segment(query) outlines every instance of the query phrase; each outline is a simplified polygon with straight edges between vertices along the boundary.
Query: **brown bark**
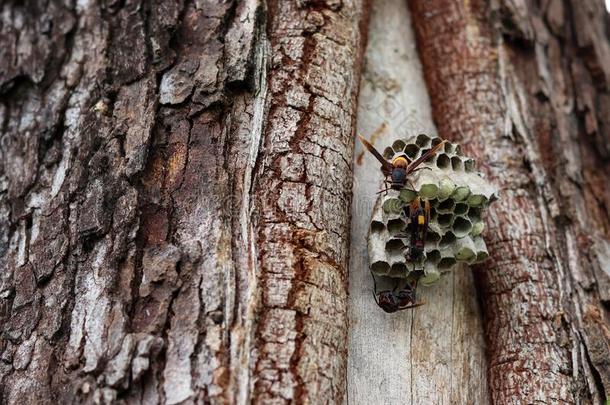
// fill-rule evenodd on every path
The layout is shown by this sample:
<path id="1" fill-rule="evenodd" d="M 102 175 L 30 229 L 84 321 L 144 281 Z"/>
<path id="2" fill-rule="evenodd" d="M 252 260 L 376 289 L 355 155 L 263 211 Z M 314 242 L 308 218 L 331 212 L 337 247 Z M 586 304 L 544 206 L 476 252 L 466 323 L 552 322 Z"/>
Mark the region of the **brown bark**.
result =
<path id="1" fill-rule="evenodd" d="M 0 16 L 0 314 L 3 332 L 0 342 L 0 403 L 126 402 L 130 403 L 339 401 L 345 392 L 346 276 L 352 134 L 365 9 L 361 1 L 329 1 L 269 2 L 268 10 L 262 1 L 155 1 L 93 2 L 4 2 Z"/>
<path id="2" fill-rule="evenodd" d="M 93 1 L 3 2 L 0 9 L 0 403 L 229 403 L 342 402 L 348 380 L 351 392 L 383 402 L 486 401 L 487 389 L 476 390 L 485 369 L 472 282 L 467 273 L 455 274 L 423 294 L 433 301 L 427 310 L 385 319 L 370 310 L 369 285 L 355 274 L 354 295 L 350 314 L 358 336 L 350 338 L 350 353 L 371 352 L 353 363 L 361 366 L 347 377 L 347 279 L 353 135 L 362 45 L 368 6 L 366 0 Z M 493 403 L 562 402 L 600 403 L 610 390 L 610 190 L 606 186 L 610 172 L 610 49 L 607 16 L 600 1 L 546 0 L 540 2 L 411 0 L 412 16 L 438 134 L 461 142 L 503 192 L 489 214 L 487 237 L 492 259 L 477 271 L 488 349 L 489 386 Z M 394 100 L 417 93 L 426 104 L 425 92 L 400 82 L 414 67 L 402 66 L 396 83 L 380 74 L 371 79 L 376 94 Z M 365 260 L 352 253 L 352 271 L 364 272 Z M 353 191 L 372 195 L 376 184 L 361 185 Z M 360 217 L 353 227 L 365 238 Z M 410 130 L 435 130 L 427 117 L 424 127 Z M 400 116 L 389 119 L 402 126 Z"/>
<path id="3" fill-rule="evenodd" d="M 610 229 L 609 159 L 608 94 L 610 75 L 610 48 L 606 14 L 600 1 L 551 1 L 520 3 L 501 1 L 490 7 L 487 2 L 421 1 L 411 2 L 420 53 L 431 97 L 435 120 L 441 136 L 461 141 L 469 152 L 476 156 L 488 175 L 501 188 L 501 199 L 491 207 L 487 235 L 492 260 L 478 271 L 488 346 L 490 391 L 494 403 L 602 403 L 610 389 L 610 335 L 608 325 L 608 252 Z"/>
<path id="4" fill-rule="evenodd" d="M 351 162 L 360 54 L 362 43 L 359 30 L 364 11 L 360 2 L 335 1 L 315 2 L 304 12 L 294 2 L 279 1 L 269 2 L 271 17 L 269 35 L 273 56 L 269 82 L 270 106 L 264 141 L 265 156 L 259 163 L 263 166 L 251 193 L 256 196 L 258 259 L 260 266 L 259 287 L 262 293 L 256 339 L 260 345 L 257 353 L 255 373 L 257 377 L 254 399 L 264 402 L 293 399 L 297 402 L 341 402 L 345 392 L 347 346 L 347 270 L 351 184 Z"/>

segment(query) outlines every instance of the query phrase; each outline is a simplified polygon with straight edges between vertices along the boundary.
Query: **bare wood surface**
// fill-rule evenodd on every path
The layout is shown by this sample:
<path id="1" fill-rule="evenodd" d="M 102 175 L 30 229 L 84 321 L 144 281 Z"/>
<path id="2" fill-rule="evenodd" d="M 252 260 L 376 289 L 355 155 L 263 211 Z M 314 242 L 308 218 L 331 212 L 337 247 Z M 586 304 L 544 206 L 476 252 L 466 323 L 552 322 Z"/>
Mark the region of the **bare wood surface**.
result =
<path id="1" fill-rule="evenodd" d="M 443 276 L 440 282 L 430 287 L 418 288 L 419 298 L 426 301 L 426 305 L 411 311 L 387 314 L 377 307 L 373 299 L 373 284 L 368 268 L 366 240 L 372 209 L 381 186 L 382 175 L 378 163 L 361 145 L 357 145 L 355 154 L 350 267 L 348 386 L 348 404 L 391 403 L 425 404 L 438 403 L 472 403 L 483 404 L 488 402 L 485 353 L 482 327 L 473 278 L 469 269 L 463 268 Z M 398 0 L 381 0 L 373 4 L 358 111 L 358 132 L 369 137 L 383 122 L 388 124 L 387 130 L 375 138 L 375 146 L 381 150 L 396 139 L 421 133 L 437 134 L 431 116 L 430 103 L 417 53 L 406 2 Z"/>
<path id="2" fill-rule="evenodd" d="M 420 52 L 432 101 L 435 121 L 442 136 L 459 141 L 481 162 L 490 179 L 500 186 L 500 200 L 492 206 L 488 223 L 490 261 L 477 273 L 483 295 L 486 334 L 489 347 L 489 375 L 491 396 L 494 403 L 603 403 L 608 393 L 610 340 L 608 311 L 602 290 L 607 283 L 607 274 L 594 271 L 607 265 L 604 252 L 609 241 L 608 148 L 607 104 L 610 58 L 607 30 L 607 15 L 600 1 L 551 1 L 538 3 L 501 1 L 495 3 L 424 0 L 411 2 Z"/>

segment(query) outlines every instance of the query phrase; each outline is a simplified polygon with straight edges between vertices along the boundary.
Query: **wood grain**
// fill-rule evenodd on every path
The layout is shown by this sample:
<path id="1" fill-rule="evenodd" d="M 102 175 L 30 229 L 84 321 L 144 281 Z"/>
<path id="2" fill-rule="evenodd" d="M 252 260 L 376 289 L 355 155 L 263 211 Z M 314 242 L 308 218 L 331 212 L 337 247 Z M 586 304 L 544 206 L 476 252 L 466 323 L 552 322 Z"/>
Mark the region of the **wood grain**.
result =
<path id="1" fill-rule="evenodd" d="M 350 267 L 348 385 L 348 404 L 382 403 L 387 404 L 473 403 L 483 404 L 488 402 L 485 353 L 482 324 L 472 274 L 468 268 L 461 268 L 443 276 L 440 282 L 428 288 L 420 287 L 417 293 L 427 304 L 414 310 L 386 315 L 373 301 L 373 284 L 368 268 L 366 240 L 371 213 L 382 178 L 378 162 L 357 144 L 354 178 Z M 421 133 L 436 134 L 427 93 L 410 23 L 410 16 L 405 2 L 398 0 L 384 0 L 373 3 L 358 112 L 358 132 L 367 137 L 386 121 L 389 129 L 375 139 L 375 146 L 381 149 L 396 139 Z"/>

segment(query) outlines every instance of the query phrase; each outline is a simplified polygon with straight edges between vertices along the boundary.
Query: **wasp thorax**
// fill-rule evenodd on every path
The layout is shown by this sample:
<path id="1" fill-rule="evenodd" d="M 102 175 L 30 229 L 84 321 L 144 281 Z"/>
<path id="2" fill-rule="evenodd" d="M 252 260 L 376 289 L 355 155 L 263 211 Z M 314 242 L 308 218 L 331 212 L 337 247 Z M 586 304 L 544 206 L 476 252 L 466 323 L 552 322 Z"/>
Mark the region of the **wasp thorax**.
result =
<path id="1" fill-rule="evenodd" d="M 476 171 L 474 160 L 463 155 L 459 145 L 447 142 L 436 155 L 430 158 L 420 166 L 426 170 L 420 170 L 407 176 L 404 167 L 440 143 L 440 138 L 422 135 L 413 138 L 394 142 L 383 154 L 391 158 L 394 169 L 391 174 L 392 190 L 380 195 L 374 209 L 368 242 L 368 246 L 371 270 L 377 275 L 404 278 L 414 278 L 423 272 L 420 282 L 425 285 L 437 281 L 442 273 L 452 270 L 459 263 L 476 264 L 489 256 L 482 234 L 484 227 L 482 214 L 486 207 L 496 199 L 496 189 Z M 412 243 L 408 236 L 409 218 L 405 217 L 404 209 L 417 199 L 429 202 L 430 211 L 428 229 L 424 246 Z"/>
<path id="2" fill-rule="evenodd" d="M 405 185 L 407 177 L 406 171 L 404 168 L 400 168 L 396 167 L 398 168 L 394 168 L 391 174 L 392 185 L 394 189 L 396 185 L 400 187 L 398 188 L 402 188 Z"/>

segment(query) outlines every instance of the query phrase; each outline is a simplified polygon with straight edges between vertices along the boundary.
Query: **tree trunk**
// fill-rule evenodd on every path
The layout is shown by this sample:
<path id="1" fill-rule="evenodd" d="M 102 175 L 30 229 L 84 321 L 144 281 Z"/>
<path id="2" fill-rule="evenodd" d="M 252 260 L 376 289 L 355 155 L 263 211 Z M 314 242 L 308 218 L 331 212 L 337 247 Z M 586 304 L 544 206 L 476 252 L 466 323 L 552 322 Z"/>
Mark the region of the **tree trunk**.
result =
<path id="1" fill-rule="evenodd" d="M 601 1 L 496 2 L 493 6 L 481 1 L 464 2 L 415 0 L 410 3 L 436 124 L 442 136 L 459 141 L 477 158 L 489 177 L 501 190 L 500 200 L 492 206 L 487 234 L 491 257 L 488 264 L 478 269 L 488 348 L 490 392 L 494 403 L 602 403 L 610 390 L 610 333 L 607 310 L 609 277 L 610 195 L 607 178 L 610 174 L 610 128 L 609 124 L 610 46 L 608 39 L 608 18 Z"/>
<path id="2" fill-rule="evenodd" d="M 602 403 L 610 390 L 610 191 L 607 186 L 610 173 L 610 48 L 607 16 L 600 1 L 548 0 L 540 2 L 420 0 L 380 0 L 375 3 L 363 80 L 359 79 L 368 12 L 367 0 L 298 0 L 58 1 L 2 2 L 0 17 L 0 403 L 369 403 Z M 365 245 L 369 217 L 381 178 L 377 164 L 359 148 L 352 154 L 356 113 L 359 131 L 368 136 L 384 121 L 391 129 L 377 141 L 380 145 L 420 131 L 459 141 L 502 192 L 488 216 L 486 237 L 492 258 L 472 274 L 467 268 L 447 275 L 436 285 L 419 291 L 427 306 L 388 316 L 374 306 Z"/>
<path id="3" fill-rule="evenodd" d="M 216 403 L 340 401 L 345 391 L 346 289 L 353 126 L 366 7 L 358 0 L 281 2 L 243 1 L 145 2 L 131 0 L 75 3 L 6 2 L 1 6 L 0 67 L 0 297 L 2 328 L 0 374 L 2 403 L 56 403 L 97 402 L 160 403 L 209 402 Z"/>

